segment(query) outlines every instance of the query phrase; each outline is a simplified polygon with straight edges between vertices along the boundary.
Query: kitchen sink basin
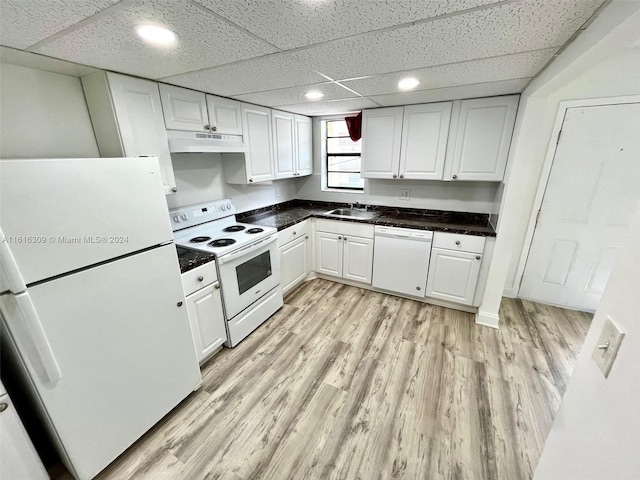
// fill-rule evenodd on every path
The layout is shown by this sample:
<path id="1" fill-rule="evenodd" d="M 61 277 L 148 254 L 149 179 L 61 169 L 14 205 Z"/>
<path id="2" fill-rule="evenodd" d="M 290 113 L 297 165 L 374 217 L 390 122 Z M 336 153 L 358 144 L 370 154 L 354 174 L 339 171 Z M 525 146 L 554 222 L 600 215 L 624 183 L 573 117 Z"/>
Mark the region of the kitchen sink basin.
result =
<path id="1" fill-rule="evenodd" d="M 379 213 L 356 209 L 338 208 L 325 213 L 328 215 L 353 218 L 364 219 L 366 220 L 374 218 L 379 215 L 377 214 Z"/>

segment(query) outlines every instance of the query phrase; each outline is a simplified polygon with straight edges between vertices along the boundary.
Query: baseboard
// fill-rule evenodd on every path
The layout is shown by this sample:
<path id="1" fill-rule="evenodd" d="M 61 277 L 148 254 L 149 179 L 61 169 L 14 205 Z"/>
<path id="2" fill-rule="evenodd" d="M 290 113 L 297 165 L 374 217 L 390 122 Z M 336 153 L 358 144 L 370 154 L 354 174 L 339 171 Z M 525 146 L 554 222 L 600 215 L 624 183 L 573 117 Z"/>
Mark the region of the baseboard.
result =
<path id="1" fill-rule="evenodd" d="M 481 325 L 493 328 L 498 328 L 499 324 L 499 315 L 479 310 L 477 311 L 475 323 Z"/>

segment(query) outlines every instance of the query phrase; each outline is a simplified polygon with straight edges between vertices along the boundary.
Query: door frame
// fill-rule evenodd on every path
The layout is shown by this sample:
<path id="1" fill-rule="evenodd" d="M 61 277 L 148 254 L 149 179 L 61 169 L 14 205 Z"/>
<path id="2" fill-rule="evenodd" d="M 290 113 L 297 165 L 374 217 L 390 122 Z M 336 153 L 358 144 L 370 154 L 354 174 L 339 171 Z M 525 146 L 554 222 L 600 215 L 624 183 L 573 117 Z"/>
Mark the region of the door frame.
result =
<path id="1" fill-rule="evenodd" d="M 623 96 L 572 100 L 564 100 L 559 102 L 555 120 L 546 154 L 530 216 L 526 233 L 515 276 L 513 289 L 516 298 L 519 298 L 521 284 L 529 254 L 531 249 L 537 223 L 538 212 L 540 211 L 550 176 L 559 142 L 557 140 L 562 128 L 567 111 L 569 108 L 640 103 L 640 95 Z"/>

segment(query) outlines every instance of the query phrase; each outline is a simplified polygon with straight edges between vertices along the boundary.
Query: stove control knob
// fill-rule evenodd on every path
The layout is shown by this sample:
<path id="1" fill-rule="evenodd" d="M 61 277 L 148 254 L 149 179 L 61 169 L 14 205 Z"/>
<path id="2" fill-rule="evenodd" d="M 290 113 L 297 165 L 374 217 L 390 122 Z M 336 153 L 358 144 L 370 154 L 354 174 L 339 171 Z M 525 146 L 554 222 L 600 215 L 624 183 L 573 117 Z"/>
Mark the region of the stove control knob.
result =
<path id="1" fill-rule="evenodd" d="M 173 216 L 173 221 L 177 223 L 181 222 L 180 221 L 180 219 L 178 215 L 174 215 L 176 216 Z"/>
<path id="2" fill-rule="evenodd" d="M 188 220 L 188 215 L 186 214 L 182 214 L 181 217 L 182 220 Z"/>
<path id="3" fill-rule="evenodd" d="M 232 207 L 231 204 L 228 204 L 226 205 L 228 210 L 231 210 Z"/>
<path id="4" fill-rule="evenodd" d="M 221 205 L 221 207 L 220 207 L 222 211 L 226 210 L 226 205 Z"/>

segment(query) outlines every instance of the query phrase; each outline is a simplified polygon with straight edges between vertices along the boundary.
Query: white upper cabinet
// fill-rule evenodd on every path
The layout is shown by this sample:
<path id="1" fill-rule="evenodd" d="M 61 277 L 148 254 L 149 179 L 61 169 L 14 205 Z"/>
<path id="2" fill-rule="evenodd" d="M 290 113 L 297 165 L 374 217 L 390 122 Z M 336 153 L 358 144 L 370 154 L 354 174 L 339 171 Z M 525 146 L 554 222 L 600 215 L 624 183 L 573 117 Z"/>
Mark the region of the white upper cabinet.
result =
<path id="1" fill-rule="evenodd" d="M 244 140 L 248 150 L 245 155 L 246 161 L 246 181 L 249 183 L 255 183 L 274 179 L 274 172 L 272 154 L 272 142 L 271 111 L 269 108 L 246 104 L 242 104 L 242 120 L 244 135 Z"/>
<path id="2" fill-rule="evenodd" d="M 297 176 L 304 176 L 311 175 L 313 171 L 312 162 L 312 120 L 311 118 L 299 115 L 294 115 L 295 127 L 295 138 L 296 170 Z"/>
<path id="3" fill-rule="evenodd" d="M 450 177 L 445 175 L 445 179 L 477 181 L 501 181 L 503 178 L 511 141 L 518 105 L 519 95 L 483 98 L 457 101 L 451 129 L 448 155 L 452 168 Z"/>
<path id="4" fill-rule="evenodd" d="M 295 133 L 294 114 L 273 110 L 271 116 L 272 120 L 273 138 L 275 179 L 294 177 L 296 172 L 295 165 Z"/>
<path id="5" fill-rule="evenodd" d="M 366 178 L 389 179 L 397 178 L 401 145 L 403 115 L 404 107 L 390 107 L 363 111 L 362 130 L 361 177 Z"/>
<path id="6" fill-rule="evenodd" d="M 164 118 L 167 129 L 172 130 L 201 131 L 209 131 L 209 123 L 207 109 L 206 96 L 204 93 L 165 84 L 159 84 L 164 114 Z"/>
<path id="7" fill-rule="evenodd" d="M 241 106 L 240 102 L 196 91 L 165 84 L 160 84 L 160 88 L 166 128 L 170 130 L 203 131 L 214 133 L 233 135 L 242 135 Z"/>
<path id="8" fill-rule="evenodd" d="M 275 179 L 290 178 L 309 175 L 312 173 L 312 141 L 311 118 L 280 111 L 272 110 L 272 120 Z"/>
<path id="9" fill-rule="evenodd" d="M 404 112 L 399 169 L 398 174 L 399 178 L 425 180 L 441 180 L 443 177 L 449 125 L 451 116 L 452 102 L 405 106 Z"/>
<path id="10" fill-rule="evenodd" d="M 217 133 L 231 135 L 242 135 L 241 103 L 237 101 L 207 94 L 206 101 L 209 118 L 210 131 Z"/>
<path id="11" fill-rule="evenodd" d="M 84 92 L 101 156 L 106 157 L 137 156 L 157 156 L 166 193 L 176 192 L 176 187 L 157 82 L 106 72 L 99 72 L 82 78 Z"/>
<path id="12" fill-rule="evenodd" d="M 452 102 L 439 103 L 387 108 L 364 111 L 362 133 L 363 142 L 362 165 L 362 177 L 369 178 L 433 180 L 441 180 L 443 176 L 448 133 L 451 116 Z"/>

